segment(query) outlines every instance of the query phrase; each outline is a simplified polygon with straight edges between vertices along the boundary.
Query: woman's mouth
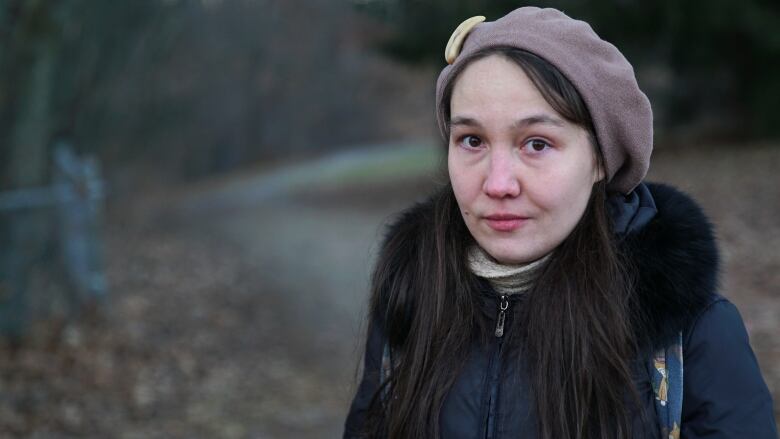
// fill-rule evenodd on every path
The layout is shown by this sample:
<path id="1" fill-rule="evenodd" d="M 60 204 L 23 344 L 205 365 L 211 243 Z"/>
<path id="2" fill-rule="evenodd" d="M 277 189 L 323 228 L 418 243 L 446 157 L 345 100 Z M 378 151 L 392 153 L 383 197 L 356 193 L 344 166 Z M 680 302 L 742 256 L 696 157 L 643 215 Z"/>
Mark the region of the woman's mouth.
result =
<path id="1" fill-rule="evenodd" d="M 524 224 L 529 218 L 518 215 L 510 214 L 493 214 L 483 217 L 489 227 L 500 232 L 508 232 L 516 230 Z"/>

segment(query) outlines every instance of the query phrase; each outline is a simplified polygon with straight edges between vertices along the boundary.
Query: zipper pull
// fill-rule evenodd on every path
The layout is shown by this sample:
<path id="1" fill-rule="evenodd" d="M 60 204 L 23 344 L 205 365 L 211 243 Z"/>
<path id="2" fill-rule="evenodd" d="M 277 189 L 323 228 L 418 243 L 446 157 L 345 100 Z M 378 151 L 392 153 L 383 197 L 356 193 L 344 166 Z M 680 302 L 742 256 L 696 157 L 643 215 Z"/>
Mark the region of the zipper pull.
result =
<path id="1" fill-rule="evenodd" d="M 499 307 L 499 311 L 497 319 L 497 323 L 495 332 L 495 336 L 499 338 L 503 337 L 504 331 L 504 326 L 506 315 L 506 311 L 509 306 L 509 302 L 506 295 L 501 295 L 500 300 Z"/>

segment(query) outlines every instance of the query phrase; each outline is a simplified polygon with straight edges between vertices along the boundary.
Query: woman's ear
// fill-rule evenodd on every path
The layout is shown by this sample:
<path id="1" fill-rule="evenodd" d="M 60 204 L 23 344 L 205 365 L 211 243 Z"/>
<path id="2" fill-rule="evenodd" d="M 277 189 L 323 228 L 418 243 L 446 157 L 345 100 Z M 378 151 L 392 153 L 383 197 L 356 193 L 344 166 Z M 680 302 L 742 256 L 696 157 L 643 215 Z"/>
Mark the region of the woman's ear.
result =
<path id="1" fill-rule="evenodd" d="M 594 175 L 594 179 L 593 183 L 595 184 L 595 183 L 600 181 L 605 178 L 605 171 L 603 165 L 597 163 L 595 169 Z"/>
<path id="2" fill-rule="evenodd" d="M 605 178 L 606 174 L 603 156 L 597 142 L 595 135 L 592 131 L 587 131 L 587 138 L 592 148 L 594 168 L 593 179 L 593 184 L 600 181 Z"/>

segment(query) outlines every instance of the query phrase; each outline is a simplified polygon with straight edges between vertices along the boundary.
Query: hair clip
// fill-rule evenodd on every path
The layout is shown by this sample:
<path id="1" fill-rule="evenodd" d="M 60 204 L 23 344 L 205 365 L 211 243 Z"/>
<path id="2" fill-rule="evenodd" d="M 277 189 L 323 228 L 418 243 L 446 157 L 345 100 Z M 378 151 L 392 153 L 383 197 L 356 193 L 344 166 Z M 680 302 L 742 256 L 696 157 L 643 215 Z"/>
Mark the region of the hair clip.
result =
<path id="1" fill-rule="evenodd" d="M 453 32 L 449 39 L 445 49 L 445 59 L 448 64 L 452 64 L 460 52 L 463 42 L 470 31 L 478 24 L 486 20 L 486 16 L 474 16 L 467 19 L 460 24 Z"/>

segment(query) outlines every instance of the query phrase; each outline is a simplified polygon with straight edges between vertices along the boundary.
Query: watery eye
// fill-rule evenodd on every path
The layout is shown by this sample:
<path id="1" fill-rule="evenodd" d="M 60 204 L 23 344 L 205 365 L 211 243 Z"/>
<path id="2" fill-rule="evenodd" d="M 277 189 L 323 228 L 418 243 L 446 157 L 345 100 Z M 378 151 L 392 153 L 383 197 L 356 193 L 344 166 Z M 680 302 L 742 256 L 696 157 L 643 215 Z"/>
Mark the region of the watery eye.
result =
<path id="1" fill-rule="evenodd" d="M 541 152 L 546 148 L 550 146 L 546 141 L 539 139 L 532 139 L 525 144 L 529 146 L 532 152 Z"/>

